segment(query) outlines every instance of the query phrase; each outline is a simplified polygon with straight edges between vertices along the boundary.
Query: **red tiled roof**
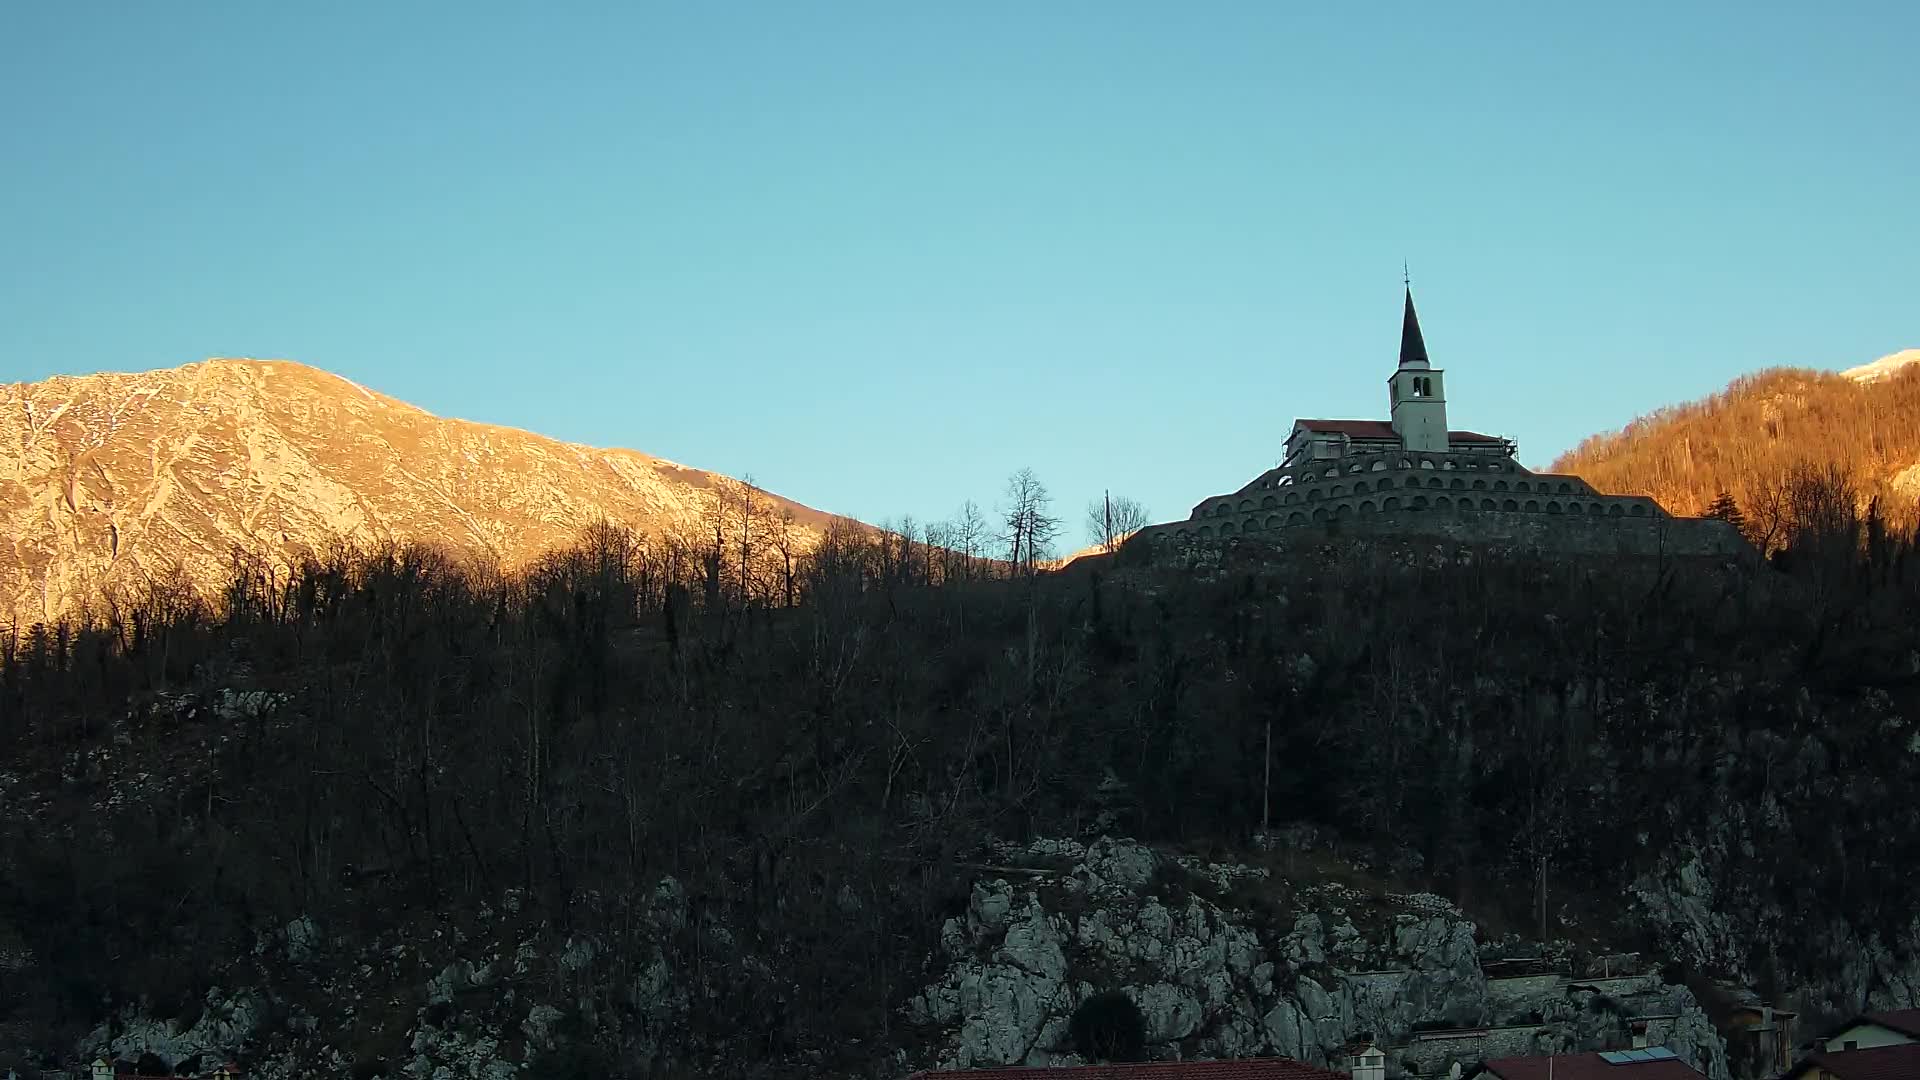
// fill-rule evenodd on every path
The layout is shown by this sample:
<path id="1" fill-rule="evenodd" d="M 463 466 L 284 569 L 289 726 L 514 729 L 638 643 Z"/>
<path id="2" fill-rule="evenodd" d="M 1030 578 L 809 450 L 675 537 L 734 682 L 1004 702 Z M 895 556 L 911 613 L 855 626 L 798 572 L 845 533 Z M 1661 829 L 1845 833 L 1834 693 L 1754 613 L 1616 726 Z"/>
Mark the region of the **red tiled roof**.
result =
<path id="1" fill-rule="evenodd" d="M 1342 434 L 1355 439 L 1398 439 L 1398 434 L 1394 430 L 1390 421 L 1355 419 L 1301 419 L 1296 421 L 1296 427 L 1319 433 Z M 1503 441 L 1497 437 L 1464 430 L 1450 430 L 1449 441 L 1459 443 L 1495 443 Z"/>
<path id="2" fill-rule="evenodd" d="M 1920 1009 L 1906 1009 L 1865 1014 L 1868 1021 L 1916 1038 L 1920 1038 Z"/>
<path id="3" fill-rule="evenodd" d="M 1014 1067 L 915 1073 L 909 1080 L 948 1078 L 955 1080 L 1348 1080 L 1347 1075 L 1288 1059 L 1275 1058 L 1051 1067 Z"/>
<path id="4" fill-rule="evenodd" d="M 1297 421 L 1296 426 L 1320 433 L 1343 434 L 1353 438 L 1398 439 L 1390 421 L 1354 419 L 1343 420 L 1325 419 L 1302 419 Z"/>
<path id="5" fill-rule="evenodd" d="M 1598 1052 L 1566 1055 L 1506 1058 L 1486 1061 L 1486 1072 L 1503 1080 L 1570 1080 L 1699 1080 L 1703 1075 L 1684 1062 L 1672 1059 L 1614 1064 L 1604 1060 Z"/>
<path id="6" fill-rule="evenodd" d="M 1814 1065 L 1839 1080 L 1913 1080 L 1920 1075 L 1920 1042 L 1849 1051 L 1815 1052 L 1786 1075 L 1790 1078 L 1804 1076 Z"/>

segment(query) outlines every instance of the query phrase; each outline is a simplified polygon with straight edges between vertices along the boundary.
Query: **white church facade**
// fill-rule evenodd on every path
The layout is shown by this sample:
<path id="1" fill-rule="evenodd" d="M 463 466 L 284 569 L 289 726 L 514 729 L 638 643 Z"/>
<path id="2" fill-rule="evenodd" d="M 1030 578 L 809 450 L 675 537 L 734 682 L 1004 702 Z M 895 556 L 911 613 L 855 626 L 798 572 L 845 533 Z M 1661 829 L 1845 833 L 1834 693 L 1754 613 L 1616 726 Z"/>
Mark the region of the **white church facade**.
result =
<path id="1" fill-rule="evenodd" d="M 1734 552 L 1741 542 L 1725 522 L 1673 518 L 1651 498 L 1602 494 L 1578 476 L 1531 472 L 1516 461 L 1517 445 L 1511 439 L 1448 427 L 1446 373 L 1430 362 L 1409 289 L 1406 295 L 1399 362 L 1387 379 L 1388 419 L 1298 419 L 1286 439 L 1281 462 L 1238 489 L 1201 500 L 1186 520 L 1151 526 L 1138 535 L 1149 544 L 1252 539 L 1283 542 L 1289 529 L 1346 522 L 1352 530 L 1376 535 L 1427 534 L 1474 540 L 1516 539 L 1537 547 L 1614 551 L 1666 551 L 1697 554 Z"/>

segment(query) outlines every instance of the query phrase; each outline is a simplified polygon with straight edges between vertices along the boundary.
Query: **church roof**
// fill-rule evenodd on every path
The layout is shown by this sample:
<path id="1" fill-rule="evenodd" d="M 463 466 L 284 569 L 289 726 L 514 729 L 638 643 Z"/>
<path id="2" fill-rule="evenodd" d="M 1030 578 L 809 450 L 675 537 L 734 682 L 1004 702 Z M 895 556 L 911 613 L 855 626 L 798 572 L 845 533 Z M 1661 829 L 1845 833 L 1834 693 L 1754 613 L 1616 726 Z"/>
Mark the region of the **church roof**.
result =
<path id="1" fill-rule="evenodd" d="M 1302 428 L 1316 433 L 1345 435 L 1354 439 L 1370 439 L 1398 441 L 1399 437 L 1390 421 L 1355 419 L 1298 419 L 1296 423 L 1296 429 Z M 1453 430 L 1448 433 L 1450 443 L 1497 443 L 1504 441 L 1498 437 L 1464 430 Z"/>
<path id="2" fill-rule="evenodd" d="M 1388 439 L 1397 441 L 1399 437 L 1389 421 L 1356 419 L 1298 419 L 1295 428 L 1302 428 L 1316 433 L 1339 434 L 1358 439 Z"/>
<path id="3" fill-rule="evenodd" d="M 1429 366 L 1429 360 L 1409 287 L 1406 292 L 1401 346 L 1399 363 L 1402 368 L 1410 366 L 1425 368 Z"/>

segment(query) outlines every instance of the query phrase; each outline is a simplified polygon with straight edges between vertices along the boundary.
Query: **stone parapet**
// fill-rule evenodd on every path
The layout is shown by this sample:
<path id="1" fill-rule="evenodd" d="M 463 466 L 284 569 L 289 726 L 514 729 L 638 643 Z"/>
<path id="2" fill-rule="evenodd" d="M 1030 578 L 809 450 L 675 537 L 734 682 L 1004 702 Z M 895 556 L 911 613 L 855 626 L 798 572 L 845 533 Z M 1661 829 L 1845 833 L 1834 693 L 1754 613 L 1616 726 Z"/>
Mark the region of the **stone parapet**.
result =
<path id="1" fill-rule="evenodd" d="M 1342 538 L 1369 539 L 1429 539 L 1464 544 L 1507 546 L 1521 551 L 1609 556 L 1715 556 L 1737 558 L 1753 552 L 1735 527 L 1719 519 L 1637 516 L 1629 514 L 1583 514 L 1428 507 L 1346 515 L 1300 524 L 1223 535 L 1195 521 L 1158 526 L 1139 535 L 1141 543 L 1175 552 L 1190 544 L 1240 540 L 1286 547 L 1330 542 Z"/>

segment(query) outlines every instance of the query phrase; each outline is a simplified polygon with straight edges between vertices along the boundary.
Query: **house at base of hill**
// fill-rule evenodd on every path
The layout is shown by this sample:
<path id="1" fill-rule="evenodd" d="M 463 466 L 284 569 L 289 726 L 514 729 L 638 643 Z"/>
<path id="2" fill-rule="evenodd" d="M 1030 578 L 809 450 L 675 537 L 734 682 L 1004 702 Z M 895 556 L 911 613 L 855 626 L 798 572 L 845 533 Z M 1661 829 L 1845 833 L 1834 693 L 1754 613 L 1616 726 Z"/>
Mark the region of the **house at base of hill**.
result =
<path id="1" fill-rule="evenodd" d="M 1877 1046 L 1866 1049 L 1832 1051 L 1818 1050 L 1807 1056 L 1782 1076 L 1782 1080 L 1915 1080 L 1920 1077 L 1920 1042 Z"/>
<path id="2" fill-rule="evenodd" d="M 1819 1040 L 1822 1049 L 1829 1052 L 1841 1052 L 1920 1043 L 1920 1009 L 1907 1009 L 1862 1014 L 1851 1019 Z"/>
<path id="3" fill-rule="evenodd" d="M 1816 1041 L 1816 1049 L 1783 1074 L 1781 1080 L 1913 1080 L 1920 1077 L 1920 1008 L 1862 1014 L 1853 1018 Z"/>

